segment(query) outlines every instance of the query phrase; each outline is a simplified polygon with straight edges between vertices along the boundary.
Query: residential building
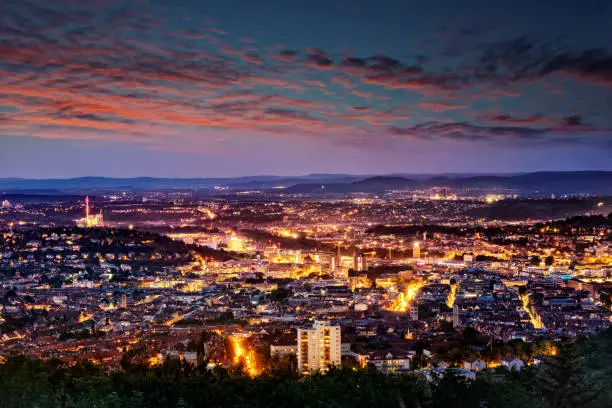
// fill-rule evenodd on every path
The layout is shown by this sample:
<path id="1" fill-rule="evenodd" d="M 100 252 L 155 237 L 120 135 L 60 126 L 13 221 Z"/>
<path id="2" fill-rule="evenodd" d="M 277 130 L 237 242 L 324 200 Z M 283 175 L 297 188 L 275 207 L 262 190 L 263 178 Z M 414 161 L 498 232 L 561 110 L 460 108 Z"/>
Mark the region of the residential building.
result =
<path id="1" fill-rule="evenodd" d="M 509 370 L 513 370 L 520 371 L 524 366 L 524 362 L 521 360 L 515 357 L 509 356 L 504 356 L 501 360 L 501 365 L 505 367 Z"/>
<path id="2" fill-rule="evenodd" d="M 298 329 L 297 340 L 297 350 L 298 372 L 302 374 L 307 374 L 314 371 L 319 371 L 323 372 L 327 371 L 330 366 L 339 366 L 341 363 L 341 337 L 340 326 L 332 325 L 326 321 L 315 321 L 314 325 L 310 328 L 302 328 Z"/>

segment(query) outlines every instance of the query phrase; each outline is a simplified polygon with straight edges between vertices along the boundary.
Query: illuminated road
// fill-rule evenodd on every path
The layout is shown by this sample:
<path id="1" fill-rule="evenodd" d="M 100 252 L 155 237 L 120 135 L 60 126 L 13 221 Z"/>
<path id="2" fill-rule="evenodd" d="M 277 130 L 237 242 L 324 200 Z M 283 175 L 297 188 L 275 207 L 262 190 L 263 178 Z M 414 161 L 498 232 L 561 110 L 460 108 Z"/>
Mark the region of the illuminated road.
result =
<path id="1" fill-rule="evenodd" d="M 455 302 L 457 290 L 458 290 L 459 285 L 460 284 L 456 283 L 455 284 L 451 284 L 449 293 L 446 301 L 446 305 L 450 308 L 452 308 Z"/>
<path id="2" fill-rule="evenodd" d="M 531 322 L 535 329 L 542 329 L 545 327 L 542 323 L 541 318 L 534 309 L 533 305 L 530 300 L 529 294 L 520 295 L 519 293 L 519 297 L 523 305 L 524 310 L 527 312 L 530 318 Z"/>
<path id="3" fill-rule="evenodd" d="M 417 280 L 409 283 L 405 288 L 404 292 L 400 293 L 388 310 L 396 312 L 407 312 L 411 306 L 412 302 L 414 301 L 418 294 L 418 293 L 425 284 L 425 282 L 421 280 Z"/>
<path id="4" fill-rule="evenodd" d="M 259 375 L 259 370 L 256 363 L 255 358 L 255 354 L 253 350 L 249 346 L 246 339 L 238 337 L 232 336 L 230 339 L 232 345 L 233 357 L 233 363 L 237 365 L 243 363 L 246 371 L 249 376 L 253 377 Z"/>

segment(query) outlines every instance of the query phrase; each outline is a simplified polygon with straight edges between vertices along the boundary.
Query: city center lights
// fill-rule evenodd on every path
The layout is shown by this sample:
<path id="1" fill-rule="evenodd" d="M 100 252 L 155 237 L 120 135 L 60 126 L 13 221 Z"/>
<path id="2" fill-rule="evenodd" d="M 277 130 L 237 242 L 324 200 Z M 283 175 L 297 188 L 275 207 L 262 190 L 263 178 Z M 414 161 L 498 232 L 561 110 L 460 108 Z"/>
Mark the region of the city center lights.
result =
<path id="1" fill-rule="evenodd" d="M 519 297 L 522 303 L 524 310 L 528 313 L 530 320 L 532 324 L 535 329 L 542 329 L 545 327 L 542 323 L 541 318 L 537 313 L 531 301 L 529 294 L 525 293 L 526 294 L 519 294 Z"/>
<path id="2" fill-rule="evenodd" d="M 408 283 L 406 285 L 403 292 L 400 292 L 389 308 L 387 310 L 395 312 L 407 312 L 411 307 L 419 292 L 425 284 L 425 281 L 418 279 L 420 280 L 415 280 Z"/>
<path id="3" fill-rule="evenodd" d="M 612 324 L 611 304 L 605 298 L 612 282 L 608 273 L 612 263 L 612 217 L 598 213 L 612 202 L 603 197 L 556 200 L 555 207 L 587 207 L 593 214 L 554 221 L 521 220 L 501 221 L 497 217 L 514 217 L 515 212 L 539 214 L 550 206 L 550 198 L 505 199 L 500 203 L 483 201 L 484 196 L 500 192 L 470 191 L 471 196 L 455 200 L 429 199 L 431 191 L 362 195 L 368 199 L 345 199 L 314 195 L 284 196 L 290 187 L 281 193 L 272 190 L 243 197 L 230 193 L 163 192 L 96 195 L 96 208 L 104 208 L 104 226 L 87 223 L 74 227 L 74 220 L 83 213 L 83 201 L 24 205 L 4 201 L 0 209 L 0 234 L 0 290 L 10 294 L 0 308 L 0 356 L 5 353 L 43 359 L 58 357 L 73 365 L 86 358 L 112 370 L 121 370 L 126 358 L 135 364 L 158 366 L 175 359 L 194 366 L 221 367 L 251 378 L 288 369 L 303 377 L 355 360 L 355 367 L 373 366 L 385 374 L 446 372 L 429 361 L 414 366 L 415 343 L 445 344 L 452 323 L 456 345 L 475 354 L 464 335 L 474 329 L 479 339 L 490 338 L 486 353 L 457 357 L 450 349 L 437 351 L 441 363 L 458 364 L 468 377 L 493 368 L 519 370 L 522 365 L 537 365 L 559 345 L 559 338 L 573 338 L 605 329 Z M 516 338 L 529 345 L 516 357 L 509 346 Z M 84 215 L 93 213 L 86 200 Z M 24 327 L 8 326 L 17 321 Z"/>
<path id="4" fill-rule="evenodd" d="M 206 215 L 209 220 L 213 220 L 216 218 L 216 214 L 212 212 L 209 208 L 199 208 L 199 211 L 205 215 Z"/>
<path id="5" fill-rule="evenodd" d="M 104 220 L 102 210 L 97 214 L 91 214 L 90 207 L 90 201 L 88 196 L 84 198 L 85 210 L 85 217 L 81 218 L 76 221 L 76 224 L 81 227 L 87 228 L 104 227 Z"/>
<path id="6" fill-rule="evenodd" d="M 447 307 L 452 308 L 455 302 L 457 290 L 458 290 L 459 284 L 457 283 L 451 283 L 450 288 L 448 296 L 446 300 L 446 303 Z"/>
<path id="7" fill-rule="evenodd" d="M 612 84 L 611 0 L 462 1 L 398 1 L 158 0 L 150 1 L 0 0 L 0 407 L 98 406 L 137 407 L 334 407 L 384 406 L 443 408 L 454 404 L 475 407 L 601 408 L 612 405 L 612 371 L 606 370 L 612 345 Z"/>
<path id="8" fill-rule="evenodd" d="M 232 347 L 233 363 L 236 365 L 242 364 L 247 374 L 252 377 L 259 375 L 260 371 L 257 366 L 255 352 L 250 347 L 246 338 L 235 336 L 230 336 L 230 342 Z"/>
<path id="9" fill-rule="evenodd" d="M 277 232 L 279 236 L 283 237 L 296 239 L 298 238 L 298 234 L 289 230 L 285 229 L 281 229 Z"/>
<path id="10" fill-rule="evenodd" d="M 59 357 L 71 364 L 87 358 L 111 370 L 121 370 L 124 361 L 155 367 L 175 359 L 196 367 L 207 361 L 207 370 L 217 366 L 253 378 L 265 372 L 276 373 L 290 369 L 300 377 L 324 372 L 353 360 L 356 368 L 372 365 L 381 373 L 397 375 L 418 372 L 443 374 L 448 369 L 423 360 L 421 367 L 414 365 L 414 344 L 446 344 L 451 323 L 454 331 L 452 348 L 436 351 L 441 364 L 458 364 L 461 375 L 471 378 L 482 370 L 520 370 L 523 365 L 539 365 L 560 346 L 558 338 L 574 338 L 612 325 L 611 306 L 602 295 L 612 284 L 608 271 L 612 264 L 612 220 L 598 214 L 553 221 L 501 221 L 483 216 L 499 204 L 483 202 L 481 193 L 463 200 L 433 200 L 393 195 L 373 198 L 371 202 L 313 196 L 283 197 L 271 193 L 263 198 L 208 197 L 156 193 L 153 205 L 135 195 L 96 196 L 97 208 L 104 208 L 105 226 L 73 227 L 74 215 L 83 213 L 82 201 L 69 205 L 52 203 L 21 208 L 6 202 L 0 212 L 0 221 L 11 227 L 0 231 L 4 246 L 0 252 L 0 288 L 11 288 L 7 301 L 0 306 L 0 326 L 7 332 L 0 337 L 0 351 L 42 359 Z M 532 205 L 550 206 L 549 199 L 499 203 L 527 212 Z M 481 339 L 490 339 L 485 351 L 472 350 L 468 327 Z M 581 205 L 596 210 L 604 198 L 582 198 Z M 518 338 L 527 345 L 518 357 L 510 346 Z M 6 328 L 8 323 L 21 319 L 25 328 Z M 470 351 L 457 362 L 456 346 Z M 35 226 L 41 223 L 66 225 L 62 227 Z"/>

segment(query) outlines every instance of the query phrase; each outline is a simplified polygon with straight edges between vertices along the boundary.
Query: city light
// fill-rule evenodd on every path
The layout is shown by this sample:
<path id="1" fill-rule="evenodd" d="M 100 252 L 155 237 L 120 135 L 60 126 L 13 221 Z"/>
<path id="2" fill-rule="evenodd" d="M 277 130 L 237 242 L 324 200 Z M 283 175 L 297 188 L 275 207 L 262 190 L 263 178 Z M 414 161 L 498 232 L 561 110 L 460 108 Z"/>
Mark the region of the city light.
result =
<path id="1" fill-rule="evenodd" d="M 454 283 L 450 285 L 450 290 L 448 296 L 446 300 L 446 305 L 450 308 L 452 308 L 455 302 L 457 292 L 459 284 L 458 283 Z"/>
<path id="2" fill-rule="evenodd" d="M 76 221 L 77 226 L 84 228 L 104 227 L 104 219 L 101 209 L 99 214 L 91 214 L 90 203 L 89 197 L 87 196 L 84 201 L 85 207 L 85 217 L 81 218 Z"/>
<path id="3" fill-rule="evenodd" d="M 283 237 L 295 239 L 298 238 L 298 234 L 289 230 L 285 229 L 282 229 L 278 231 L 278 235 Z"/>
<path id="4" fill-rule="evenodd" d="M 93 317 L 93 313 L 89 313 L 91 314 L 81 314 L 78 319 L 78 323 L 83 323 L 89 320 Z"/>
<path id="5" fill-rule="evenodd" d="M 210 209 L 206 208 L 199 208 L 199 211 L 205 215 L 210 220 L 212 220 L 216 218 L 216 214 L 211 211 Z"/>
<path id="6" fill-rule="evenodd" d="M 511 337 L 530 343 L 547 337 L 556 348 L 556 335 L 570 337 L 609 327 L 611 320 L 610 305 L 598 296 L 612 280 L 605 274 L 612 262 L 612 248 L 607 237 L 610 223 L 598 213 L 575 219 L 544 222 L 516 221 L 506 223 L 471 213 L 476 209 L 489 211 L 483 193 L 468 200 L 430 202 L 405 198 L 372 198 L 372 203 L 314 198 L 273 198 L 263 201 L 190 198 L 172 193 L 157 193 L 155 206 L 136 195 L 110 202 L 108 196 L 95 196 L 100 208 L 104 205 L 105 225 L 94 228 L 72 228 L 74 212 L 93 219 L 92 202 L 75 201 L 71 206 L 52 203 L 24 208 L 50 225 L 70 224 L 52 228 L 27 222 L 32 228 L 18 228 L 25 215 L 15 204 L 0 210 L 0 219 L 16 228 L 1 231 L 5 247 L 0 253 L 0 274 L 6 270 L 3 284 L 22 288 L 24 304 L 14 301 L 0 306 L 0 327 L 35 310 L 46 310 L 53 319 L 24 323 L 28 330 L 17 328 L 0 337 L 0 346 L 14 353 L 43 359 L 56 354 L 71 363 L 82 358 L 95 359 L 107 368 L 113 368 L 128 349 L 144 346 L 148 353 L 133 357 L 139 364 L 156 355 L 160 362 L 177 357 L 195 365 L 204 360 L 239 367 L 245 376 L 258 376 L 264 371 L 263 356 L 283 357 L 290 354 L 308 355 L 306 347 L 296 349 L 295 331 L 326 315 L 341 327 L 347 319 L 362 318 L 367 325 L 358 332 L 382 335 L 406 353 L 417 340 L 442 338 L 439 322 L 441 318 L 461 328 L 471 325 L 482 335 L 490 336 L 493 349 L 505 341 L 505 328 L 512 327 Z M 197 341 L 202 327 L 210 333 L 200 354 L 175 346 Z M 49 326 L 62 335 L 48 343 L 42 340 Z M 522 362 L 534 361 L 535 352 L 549 355 L 555 351 L 529 350 Z M 324 367 L 341 356 L 320 358 L 320 354 L 314 356 Z M 584 254 L 572 250 L 574 242 L 585 242 Z M 362 362 L 371 358 L 365 349 L 359 352 Z M 204 209 L 215 210 L 216 218 L 212 221 Z M 517 310 L 524 323 L 516 328 Z M 485 357 L 501 364 L 498 354 Z M 96 349 L 112 350 L 105 357 Z M 302 357 L 302 369 L 311 364 Z M 534 302 L 536 290 L 542 301 Z M 441 358 L 449 364 L 449 354 Z M 159 333 L 170 335 L 158 340 Z"/>
<path id="7" fill-rule="evenodd" d="M 140 407 L 254 406 L 261 407 L 451 406 L 456 405 L 612 408 L 612 371 L 608 370 L 612 338 L 612 121 L 611 109 L 612 55 L 609 1 L 452 1 L 423 2 L 311 1 L 148 1 L 0 0 L 0 382 L 1 408 L 54 405 Z"/>
<path id="8" fill-rule="evenodd" d="M 233 363 L 237 365 L 242 363 L 247 374 L 252 377 L 256 376 L 261 372 L 257 366 L 255 357 L 255 353 L 250 347 L 245 339 L 237 336 L 231 336 L 230 340 L 232 347 L 233 359 Z"/>
<path id="9" fill-rule="evenodd" d="M 540 317 L 535 310 L 531 301 L 529 294 L 519 294 L 519 297 L 522 303 L 524 309 L 528 314 L 532 324 L 535 329 L 543 329 L 544 327 Z"/>
<path id="10" fill-rule="evenodd" d="M 422 280 L 416 280 L 407 284 L 407 285 L 403 292 L 399 294 L 392 304 L 387 310 L 397 312 L 407 312 L 416 298 L 418 294 L 421 289 L 426 283 Z"/>
<path id="11" fill-rule="evenodd" d="M 492 204 L 503 199 L 503 196 L 501 195 L 493 194 L 489 194 L 485 196 L 485 202 L 488 204 Z"/>

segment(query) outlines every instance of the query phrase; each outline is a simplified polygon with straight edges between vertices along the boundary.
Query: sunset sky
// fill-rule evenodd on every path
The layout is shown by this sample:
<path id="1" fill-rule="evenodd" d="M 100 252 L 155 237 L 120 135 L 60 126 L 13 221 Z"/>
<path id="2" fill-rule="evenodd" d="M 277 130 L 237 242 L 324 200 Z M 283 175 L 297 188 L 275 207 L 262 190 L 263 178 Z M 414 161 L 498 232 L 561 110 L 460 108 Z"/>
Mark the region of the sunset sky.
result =
<path id="1" fill-rule="evenodd" d="M 313 172 L 374 173 L 504 172 L 595 169 L 612 170 L 612 2 L 605 0 L 562 1 L 522 0 L 461 1 L 457 0 L 160 0 L 156 1 L 70 0 L 0 1 L 0 177 L 153 176 L 184 177 L 212 177 L 263 174 L 295 175 Z"/>

